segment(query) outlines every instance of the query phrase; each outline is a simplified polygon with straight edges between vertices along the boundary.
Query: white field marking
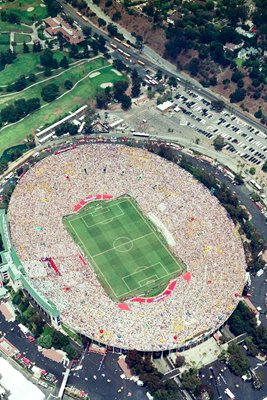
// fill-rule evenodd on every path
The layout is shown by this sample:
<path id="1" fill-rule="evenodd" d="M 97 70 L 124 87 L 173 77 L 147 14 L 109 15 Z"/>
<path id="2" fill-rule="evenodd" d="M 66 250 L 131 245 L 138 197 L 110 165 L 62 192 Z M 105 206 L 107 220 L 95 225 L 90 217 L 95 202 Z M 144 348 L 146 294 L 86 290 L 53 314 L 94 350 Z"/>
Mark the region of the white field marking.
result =
<path id="1" fill-rule="evenodd" d="M 120 238 L 116 238 L 113 242 L 113 247 L 115 251 L 116 249 L 116 251 L 124 253 L 130 251 L 133 247 L 132 239 L 131 239 L 127 237 L 118 237 Z M 131 244 L 131 247 L 129 249 L 123 250 L 119 250 L 119 246 L 120 247 L 128 244 Z M 116 241 L 120 239 L 127 239 L 127 241 L 118 245 L 115 244 Z"/>
<path id="2" fill-rule="evenodd" d="M 138 290 L 136 289 L 141 289 L 141 287 L 136 287 L 138 288 L 133 289 L 129 292 L 125 292 L 121 294 L 120 293 L 120 297 L 129 296 L 131 292 Z M 172 274 L 168 274 L 168 275 L 163 276 L 155 280 L 154 283 L 157 283 L 155 282 L 160 281 L 170 275 Z M 125 284 L 126 286 L 128 285 L 126 284 Z"/>
<path id="3" fill-rule="evenodd" d="M 140 287 L 140 282 L 145 281 L 143 280 L 151 279 L 151 278 L 156 276 L 158 278 L 153 281 L 155 282 L 167 278 L 167 277 L 172 275 L 172 274 L 167 272 L 165 268 L 164 268 L 166 273 L 166 274 L 159 277 L 157 274 L 149 277 L 140 281 L 138 281 L 138 284 L 139 286 L 131 290 L 132 291 L 133 291 L 143 287 L 141 285 Z M 157 265 L 161 265 L 161 267 L 164 267 L 163 265 L 160 261 L 159 263 L 156 263 L 149 266 L 141 267 L 142 269 L 137 272 L 134 272 L 123 277 L 122 278 L 123 281 L 125 285 L 129 289 L 130 289 L 128 285 L 125 280 L 127 278 L 128 278 L 141 271 L 148 269 Z M 126 294 L 124 293 L 121 295 L 123 296 Z"/>
<path id="4" fill-rule="evenodd" d="M 139 288 L 140 287 L 142 287 L 152 283 L 153 282 L 154 282 L 159 279 L 160 279 L 157 274 L 155 275 L 153 275 L 147 278 L 140 281 L 138 281 Z M 145 282 L 143 285 L 142 282 Z M 157 279 L 152 279 L 155 278 Z"/>
<path id="5" fill-rule="evenodd" d="M 80 217 L 88 229 L 94 227 L 98 225 L 101 225 L 106 224 L 110 222 L 114 219 L 116 219 L 124 215 L 125 214 L 124 212 L 119 205 L 120 204 L 114 204 L 110 206 L 109 205 L 108 211 L 110 211 L 111 207 L 115 207 L 115 206 L 120 209 L 121 213 L 117 215 L 115 215 L 107 219 L 94 224 L 88 225 L 84 218 L 88 217 L 90 214 L 92 217 L 92 213 L 88 213 L 85 215 Z"/>
<path id="6" fill-rule="evenodd" d="M 182 269 L 178 263 L 176 259 L 169 250 L 166 246 L 162 241 L 158 235 L 154 232 L 153 232 L 158 241 L 160 242 L 165 249 L 170 255 L 177 266 L 179 266 L 179 271 L 183 270 Z M 135 209 L 141 217 L 143 220 L 150 228 L 152 231 L 152 228 L 151 227 L 143 216 L 135 206 L 132 202 L 131 199 L 129 199 Z"/>
<path id="7" fill-rule="evenodd" d="M 117 250 L 113 248 L 115 247 L 113 247 L 111 248 L 106 250 L 93 256 L 92 257 L 94 258 L 101 255 L 111 251 Z M 147 234 L 131 240 L 133 241 L 131 242 L 134 242 L 138 240 L 148 236 L 153 235 L 153 232 L 151 232 Z"/>
<path id="8" fill-rule="evenodd" d="M 73 221 L 78 220 L 76 219 L 81 219 L 81 217 L 85 217 L 92 214 L 95 211 L 88 211 L 86 214 L 82 215 L 73 214 L 73 215 L 74 216 L 70 215 L 70 220 Z M 113 207 L 117 205 L 119 206 L 122 203 L 128 200 L 121 200 L 120 203 L 116 204 L 115 203 L 110 205 L 109 207 Z M 90 204 L 89 202 L 88 204 Z M 94 226 L 93 224 L 92 226 Z"/>
<path id="9" fill-rule="evenodd" d="M 102 272 L 93 258 L 88 251 L 86 247 L 74 227 L 72 227 L 72 228 L 79 239 L 80 242 L 85 251 L 85 253 L 88 257 L 90 261 L 95 267 L 95 270 L 96 268 L 98 274 L 102 276 L 104 280 L 111 290 L 116 298 L 117 300 L 118 298 L 118 297 L 116 293 L 115 293 L 113 289 L 110 285 L 105 276 Z M 71 222 L 70 223 L 71 225 Z"/>
<path id="10" fill-rule="evenodd" d="M 137 271 L 133 272 L 132 273 L 127 275 L 123 277 L 123 279 L 126 278 L 131 277 L 131 276 L 147 269 L 155 266 L 160 264 L 161 265 L 162 265 L 161 262 L 160 262 L 147 266 L 143 266 L 139 268 L 142 268 Z"/>

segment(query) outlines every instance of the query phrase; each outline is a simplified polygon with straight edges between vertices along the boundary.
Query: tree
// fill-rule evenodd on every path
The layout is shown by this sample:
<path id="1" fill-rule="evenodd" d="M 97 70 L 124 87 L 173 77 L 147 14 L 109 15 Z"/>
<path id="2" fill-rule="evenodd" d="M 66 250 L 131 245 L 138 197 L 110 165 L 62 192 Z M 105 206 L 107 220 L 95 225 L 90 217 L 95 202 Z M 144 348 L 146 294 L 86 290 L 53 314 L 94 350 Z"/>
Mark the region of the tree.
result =
<path id="1" fill-rule="evenodd" d="M 32 83 L 36 82 L 37 78 L 35 74 L 34 73 L 30 73 L 32 74 L 29 74 L 28 79 L 28 81 Z"/>
<path id="2" fill-rule="evenodd" d="M 41 95 L 44 101 L 49 102 L 50 102 L 56 99 L 59 95 L 59 86 L 53 83 L 52 83 L 43 87 L 41 91 Z"/>
<path id="3" fill-rule="evenodd" d="M 64 56 L 60 61 L 59 65 L 61 65 L 59 66 L 65 69 L 68 69 L 69 67 L 69 62 L 66 56 Z"/>
<path id="4" fill-rule="evenodd" d="M 243 74 L 241 71 L 237 70 L 235 70 L 232 74 L 231 80 L 236 83 L 245 76 Z"/>
<path id="5" fill-rule="evenodd" d="M 64 86 L 66 90 L 68 90 L 72 89 L 73 85 L 72 81 L 68 80 L 67 79 L 64 83 Z"/>
<path id="6" fill-rule="evenodd" d="M 126 81 L 119 81 L 114 83 L 113 91 L 114 93 L 114 98 L 119 101 L 121 101 L 121 99 L 128 87 L 128 82 Z"/>
<path id="7" fill-rule="evenodd" d="M 224 138 L 221 136 L 217 136 L 213 142 L 214 147 L 217 151 L 221 151 L 223 149 L 225 142 L 224 143 Z"/>
<path id="8" fill-rule="evenodd" d="M 40 42 L 41 41 L 37 41 L 36 43 L 36 40 L 33 44 L 33 52 L 41 52 L 42 50 L 42 46 Z"/>
<path id="9" fill-rule="evenodd" d="M 102 109 L 106 109 L 109 101 L 109 99 L 108 95 L 104 92 L 100 91 L 102 92 L 97 93 L 96 98 L 96 102 L 97 108 Z"/>
<path id="10" fill-rule="evenodd" d="M 183 373 L 182 376 L 182 386 L 183 388 L 191 391 L 194 393 L 198 387 L 201 383 L 200 379 L 197 374 L 197 370 L 193 369 L 190 369 L 190 370 Z"/>
<path id="11" fill-rule="evenodd" d="M 40 99 L 38 98 L 30 98 L 27 102 L 27 112 L 30 113 L 40 108 L 41 104 L 40 103 Z"/>
<path id="12" fill-rule="evenodd" d="M 18 79 L 14 84 L 14 90 L 16 91 L 20 91 L 26 88 L 27 84 L 27 79 L 26 81 L 25 75 L 21 75 Z"/>
<path id="13" fill-rule="evenodd" d="M 45 77 L 49 77 L 53 75 L 52 74 L 51 68 L 47 67 L 46 67 L 44 71 L 44 75 Z"/>
<path id="14" fill-rule="evenodd" d="M 253 387 L 258 390 L 262 388 L 264 386 L 265 382 L 265 376 L 263 371 L 256 371 L 255 374 L 253 382 Z"/>
<path id="15" fill-rule="evenodd" d="M 237 344 L 234 343 L 229 345 L 228 350 L 229 356 L 229 360 L 228 358 L 230 368 L 236 375 L 241 376 L 243 375 L 249 370 L 250 366 L 249 362 L 247 358 L 243 353 L 241 349 Z"/>
<path id="16" fill-rule="evenodd" d="M 45 67 L 52 68 L 54 63 L 53 54 L 51 50 L 49 49 L 45 49 L 43 53 L 41 54 L 40 59 L 40 64 Z"/>
<path id="17" fill-rule="evenodd" d="M 120 20 L 122 17 L 121 13 L 118 11 L 117 11 L 113 14 L 112 19 L 112 21 L 116 22 Z"/>
<path id="18" fill-rule="evenodd" d="M 29 47 L 24 41 L 23 44 L 23 53 L 29 53 L 30 49 L 29 51 Z"/>
<path id="19" fill-rule="evenodd" d="M 236 91 L 230 94 L 230 99 L 231 103 L 239 102 L 243 100 L 246 96 L 246 90 L 244 89 L 238 88 Z"/>
<path id="20" fill-rule="evenodd" d="M 130 97 L 125 94 L 122 95 L 120 100 L 122 109 L 126 111 L 127 110 L 131 107 L 132 103 L 131 97 Z"/>
<path id="21" fill-rule="evenodd" d="M 141 92 L 141 88 L 140 83 L 135 83 L 132 87 L 131 92 L 131 96 L 134 98 L 139 97 Z"/>
<path id="22" fill-rule="evenodd" d="M 44 335 L 41 335 L 38 339 L 38 345 L 44 348 L 51 348 L 52 344 L 52 336 L 48 334 Z"/>
<path id="23" fill-rule="evenodd" d="M 251 175 L 255 175 L 256 173 L 256 168 L 255 167 L 251 167 L 249 171 Z"/>
<path id="24" fill-rule="evenodd" d="M 84 36 L 87 37 L 89 37 L 91 35 L 92 31 L 91 27 L 85 26 L 83 28 L 82 26 L 82 31 Z"/>
<path id="25" fill-rule="evenodd" d="M 181 355 L 177 355 L 175 362 L 175 366 L 178 368 L 179 368 L 184 365 L 185 361 L 185 357 Z"/>
<path id="26" fill-rule="evenodd" d="M 224 106 L 225 106 L 223 101 L 219 100 L 212 100 L 211 102 L 211 106 L 213 110 L 217 112 L 221 112 L 224 108 Z"/>
<path id="27" fill-rule="evenodd" d="M 236 174 L 235 177 L 235 181 L 237 185 L 241 185 L 244 184 L 244 180 L 241 175 L 242 174 Z"/>
<path id="28" fill-rule="evenodd" d="M 95 108 L 88 106 L 86 111 L 86 115 L 84 121 L 85 122 L 84 127 L 84 132 L 88 134 L 92 132 L 92 125 L 95 119 L 96 114 L 95 112 Z"/>
<path id="29" fill-rule="evenodd" d="M 267 172 L 267 161 L 265 161 L 262 167 L 262 170 L 265 172 Z"/>
<path id="30" fill-rule="evenodd" d="M 162 70 L 157 70 L 156 77 L 160 82 L 161 78 L 162 80 L 163 74 Z"/>
<path id="31" fill-rule="evenodd" d="M 61 10 L 61 6 L 57 0 L 45 0 L 45 5 L 46 3 L 48 15 L 52 17 L 56 17 L 60 12 Z"/>

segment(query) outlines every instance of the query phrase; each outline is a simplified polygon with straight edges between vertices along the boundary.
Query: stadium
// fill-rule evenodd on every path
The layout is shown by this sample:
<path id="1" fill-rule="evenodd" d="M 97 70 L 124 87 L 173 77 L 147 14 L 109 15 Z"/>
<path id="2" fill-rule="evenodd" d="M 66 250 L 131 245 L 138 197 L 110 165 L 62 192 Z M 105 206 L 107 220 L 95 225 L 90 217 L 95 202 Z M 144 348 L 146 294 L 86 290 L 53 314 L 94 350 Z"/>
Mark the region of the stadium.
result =
<path id="1" fill-rule="evenodd" d="M 101 144 L 87 144 L 64 151 L 58 151 L 35 164 L 22 178 L 15 188 L 9 204 L 8 217 L 12 244 L 23 268 L 27 286 L 39 293 L 38 299 L 47 299 L 47 304 L 57 310 L 63 323 L 98 343 L 121 349 L 133 349 L 152 352 L 185 348 L 206 339 L 224 324 L 236 307 L 245 282 L 246 263 L 242 244 L 237 229 L 215 197 L 189 174 L 176 165 L 140 148 L 105 143 Z"/>

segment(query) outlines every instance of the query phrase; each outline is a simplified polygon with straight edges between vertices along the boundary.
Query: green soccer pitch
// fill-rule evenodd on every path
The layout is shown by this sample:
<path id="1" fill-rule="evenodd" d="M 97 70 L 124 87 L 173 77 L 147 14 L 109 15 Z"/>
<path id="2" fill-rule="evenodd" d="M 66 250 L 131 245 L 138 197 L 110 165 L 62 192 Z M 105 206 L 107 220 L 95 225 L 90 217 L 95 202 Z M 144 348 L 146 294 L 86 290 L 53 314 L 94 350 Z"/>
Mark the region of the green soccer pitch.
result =
<path id="1" fill-rule="evenodd" d="M 116 301 L 135 296 L 154 296 L 162 292 L 170 280 L 180 274 L 186 269 L 184 263 L 172 255 L 167 246 L 163 237 L 149 220 L 145 218 L 134 201 L 129 197 L 122 197 L 111 201 L 97 201 L 90 203 L 77 213 L 65 216 L 63 220 L 64 225 L 74 240 L 78 244 L 109 296 Z"/>

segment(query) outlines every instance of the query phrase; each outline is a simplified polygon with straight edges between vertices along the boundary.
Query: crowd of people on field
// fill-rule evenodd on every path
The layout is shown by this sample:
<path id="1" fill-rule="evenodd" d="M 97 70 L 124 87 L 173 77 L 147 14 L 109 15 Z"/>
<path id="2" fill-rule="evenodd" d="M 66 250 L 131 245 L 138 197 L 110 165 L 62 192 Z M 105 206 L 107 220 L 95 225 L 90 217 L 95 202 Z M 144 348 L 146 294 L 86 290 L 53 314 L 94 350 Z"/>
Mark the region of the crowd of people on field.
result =
<path id="1" fill-rule="evenodd" d="M 59 309 L 63 321 L 86 335 L 109 345 L 142 350 L 160 350 L 180 346 L 216 329 L 227 319 L 236 305 L 245 281 L 245 260 L 243 248 L 237 230 L 216 198 L 189 174 L 176 165 L 145 150 L 112 144 L 92 144 L 82 146 L 64 153 L 47 157 L 35 165 L 19 182 L 11 198 L 8 213 L 13 244 L 34 288 L 53 301 Z M 84 251 L 75 243 L 63 224 L 63 217 L 73 213 L 74 206 L 87 196 L 96 193 L 112 195 L 115 199 L 126 194 L 134 198 L 145 216 L 151 213 L 163 223 L 176 243 L 169 249 L 186 264 L 191 279 L 184 279 L 182 275 L 177 277 L 177 285 L 172 294 L 161 301 L 147 304 L 133 302 L 128 298 L 120 301 L 128 304 L 130 310 L 122 310 L 107 294 L 99 282 L 89 259 L 85 266 L 80 257 Z M 56 274 L 45 259 L 52 258 L 60 273 Z"/>

